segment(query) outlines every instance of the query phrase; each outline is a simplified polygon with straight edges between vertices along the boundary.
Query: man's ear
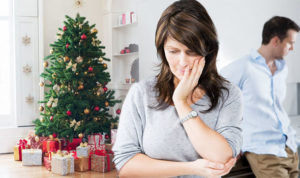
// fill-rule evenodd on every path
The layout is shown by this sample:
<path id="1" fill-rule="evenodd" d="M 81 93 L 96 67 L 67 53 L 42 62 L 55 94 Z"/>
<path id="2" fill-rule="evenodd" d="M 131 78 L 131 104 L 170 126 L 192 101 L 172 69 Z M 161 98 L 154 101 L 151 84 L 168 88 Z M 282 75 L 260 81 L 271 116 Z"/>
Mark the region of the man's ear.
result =
<path id="1" fill-rule="evenodd" d="M 279 44 L 280 44 L 281 41 L 279 37 L 278 36 L 274 36 L 272 39 L 271 37 L 270 44 L 275 47 Z"/>

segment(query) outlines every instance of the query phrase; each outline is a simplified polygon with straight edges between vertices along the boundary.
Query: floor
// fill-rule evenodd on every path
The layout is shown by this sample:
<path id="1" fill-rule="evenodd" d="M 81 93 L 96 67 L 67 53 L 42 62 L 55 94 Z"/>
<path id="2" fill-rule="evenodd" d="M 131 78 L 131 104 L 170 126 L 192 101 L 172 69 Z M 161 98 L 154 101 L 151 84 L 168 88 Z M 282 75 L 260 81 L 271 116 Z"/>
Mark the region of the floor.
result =
<path id="1" fill-rule="evenodd" d="M 115 169 L 113 171 L 105 173 L 93 172 L 94 171 L 82 172 L 76 172 L 73 174 L 66 176 L 61 176 L 48 171 L 44 166 L 31 166 L 33 167 L 22 166 L 22 162 L 20 161 L 14 161 L 14 157 L 13 154 L 0 154 L 0 177 L 3 178 L 49 178 L 47 177 L 56 178 L 66 178 L 70 177 L 75 178 L 115 178 L 117 177 L 117 173 Z"/>

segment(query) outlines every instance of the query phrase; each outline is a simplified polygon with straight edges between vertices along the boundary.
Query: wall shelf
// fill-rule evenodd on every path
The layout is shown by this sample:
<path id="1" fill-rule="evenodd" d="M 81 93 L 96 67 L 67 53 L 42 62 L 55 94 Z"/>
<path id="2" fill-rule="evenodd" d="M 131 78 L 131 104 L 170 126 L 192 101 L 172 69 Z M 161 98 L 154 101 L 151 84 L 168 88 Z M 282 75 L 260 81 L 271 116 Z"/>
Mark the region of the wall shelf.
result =
<path id="1" fill-rule="evenodd" d="M 138 52 L 130 52 L 132 53 L 118 54 L 114 54 L 113 57 L 122 57 L 129 56 L 138 55 Z"/>
<path id="2" fill-rule="evenodd" d="M 116 29 L 124 28 L 136 25 L 137 24 L 137 20 L 136 22 L 128 24 L 122 25 L 118 25 L 111 28 Z"/>

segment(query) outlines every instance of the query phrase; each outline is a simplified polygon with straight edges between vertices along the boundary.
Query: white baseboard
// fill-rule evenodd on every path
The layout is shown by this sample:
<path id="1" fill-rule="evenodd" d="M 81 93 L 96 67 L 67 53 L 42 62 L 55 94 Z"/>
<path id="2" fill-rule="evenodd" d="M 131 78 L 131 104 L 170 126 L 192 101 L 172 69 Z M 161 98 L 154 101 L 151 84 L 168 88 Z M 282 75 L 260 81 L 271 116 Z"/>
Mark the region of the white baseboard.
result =
<path id="1" fill-rule="evenodd" d="M 0 128 L 0 153 L 11 153 L 13 152 L 13 148 L 17 143 L 19 139 L 21 139 L 26 138 L 28 133 L 29 133 L 29 130 L 33 130 L 35 128 L 33 127 L 17 127 L 13 128 Z"/>

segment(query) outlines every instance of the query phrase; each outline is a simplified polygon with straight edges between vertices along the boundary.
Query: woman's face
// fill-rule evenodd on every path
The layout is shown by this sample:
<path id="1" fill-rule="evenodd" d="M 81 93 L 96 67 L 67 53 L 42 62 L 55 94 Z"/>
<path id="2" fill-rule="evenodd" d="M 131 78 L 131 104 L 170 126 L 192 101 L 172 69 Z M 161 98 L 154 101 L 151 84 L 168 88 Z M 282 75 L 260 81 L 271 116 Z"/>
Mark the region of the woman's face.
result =
<path id="1" fill-rule="evenodd" d="M 192 51 L 183 44 L 177 41 L 172 38 L 168 37 L 164 45 L 164 49 L 165 55 L 171 71 L 175 77 L 179 80 L 181 80 L 183 76 L 186 69 L 188 70 L 192 70 L 194 60 L 203 58 L 199 55 Z"/>

